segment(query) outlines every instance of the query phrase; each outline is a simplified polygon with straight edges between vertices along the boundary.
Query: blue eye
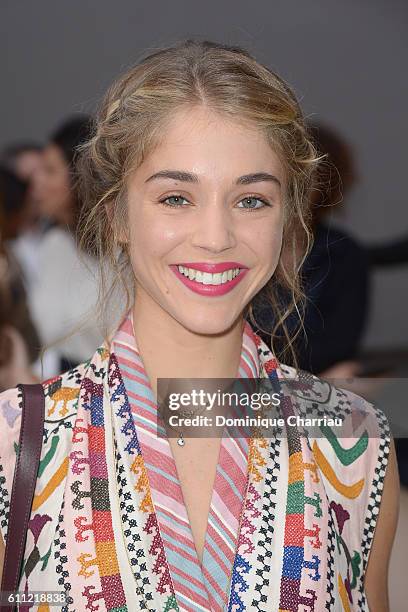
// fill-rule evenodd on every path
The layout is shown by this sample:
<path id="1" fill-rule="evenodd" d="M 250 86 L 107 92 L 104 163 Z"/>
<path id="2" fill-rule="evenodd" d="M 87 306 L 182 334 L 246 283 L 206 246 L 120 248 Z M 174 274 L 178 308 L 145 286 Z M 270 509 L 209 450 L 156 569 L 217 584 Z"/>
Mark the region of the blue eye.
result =
<path id="1" fill-rule="evenodd" d="M 185 206 L 179 201 L 183 200 L 187 202 L 186 198 L 180 195 L 174 194 L 172 195 L 167 197 L 159 201 L 164 205 L 173 208 L 181 207 Z M 169 200 L 175 200 L 175 202 L 171 203 L 167 202 Z"/>
<path id="2" fill-rule="evenodd" d="M 268 202 L 257 196 L 248 196 L 239 202 L 244 202 L 248 205 L 246 206 L 241 206 L 243 207 L 238 206 L 239 208 L 243 208 L 247 210 L 257 210 L 265 207 L 266 206 L 271 206 Z M 261 203 L 261 206 L 256 206 L 256 202 Z"/>
<path id="3" fill-rule="evenodd" d="M 247 203 L 243 206 L 238 206 L 238 208 L 242 208 L 250 211 L 254 210 L 258 210 L 270 205 L 267 201 L 257 196 L 247 196 L 242 200 L 238 203 Z M 179 194 L 173 194 L 161 200 L 158 201 L 165 206 L 175 209 L 185 207 L 185 204 L 182 202 L 188 202 L 188 200 Z"/>

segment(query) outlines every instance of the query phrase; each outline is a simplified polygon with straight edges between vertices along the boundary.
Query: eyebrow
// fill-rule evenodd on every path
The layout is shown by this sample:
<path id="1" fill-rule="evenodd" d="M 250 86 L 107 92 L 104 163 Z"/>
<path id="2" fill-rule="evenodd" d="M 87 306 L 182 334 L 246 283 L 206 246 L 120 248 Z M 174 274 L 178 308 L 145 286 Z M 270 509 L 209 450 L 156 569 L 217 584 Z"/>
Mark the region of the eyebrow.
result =
<path id="1" fill-rule="evenodd" d="M 161 170 L 146 179 L 145 183 L 162 178 L 175 180 L 183 182 L 196 183 L 200 183 L 198 175 L 184 171 L 178 170 Z M 267 181 L 276 183 L 281 188 L 281 182 L 277 177 L 269 173 L 263 172 L 259 172 L 257 173 L 253 173 L 241 176 L 235 180 L 235 185 L 245 185 Z"/>

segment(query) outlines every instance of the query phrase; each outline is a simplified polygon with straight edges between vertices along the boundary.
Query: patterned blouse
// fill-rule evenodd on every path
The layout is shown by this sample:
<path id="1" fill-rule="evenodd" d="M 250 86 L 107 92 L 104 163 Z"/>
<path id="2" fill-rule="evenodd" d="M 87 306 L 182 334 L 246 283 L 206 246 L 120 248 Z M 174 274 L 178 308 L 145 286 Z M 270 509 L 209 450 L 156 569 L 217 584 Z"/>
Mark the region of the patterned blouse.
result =
<path id="1" fill-rule="evenodd" d="M 278 364 L 271 352 L 246 322 L 238 378 L 267 378 L 280 393 L 279 409 L 285 423 L 280 435 L 237 437 L 225 435 L 222 439 L 209 512 L 202 562 L 198 558 L 173 455 L 167 437 L 162 435 L 156 401 L 134 338 L 131 315 L 127 316 L 109 344 L 100 347 L 89 361 L 43 384 L 47 403 L 41 460 L 29 527 L 20 590 L 66 593 L 62 612 L 191 611 L 232 611 L 301 612 L 368 610 L 364 586 L 364 576 L 377 519 L 390 445 L 390 435 L 386 418 L 380 410 L 352 392 L 337 388 L 309 374 Z M 0 528 L 4 540 L 7 536 L 10 495 L 18 446 L 22 399 L 17 388 L 0 394 Z M 323 425 L 311 436 L 287 418 L 314 411 L 351 420 L 353 436 L 337 437 L 334 427 Z M 31 607 L 41 612 L 51 610 L 46 602 Z M 298 382 L 289 388 L 283 383 L 292 376 Z"/>

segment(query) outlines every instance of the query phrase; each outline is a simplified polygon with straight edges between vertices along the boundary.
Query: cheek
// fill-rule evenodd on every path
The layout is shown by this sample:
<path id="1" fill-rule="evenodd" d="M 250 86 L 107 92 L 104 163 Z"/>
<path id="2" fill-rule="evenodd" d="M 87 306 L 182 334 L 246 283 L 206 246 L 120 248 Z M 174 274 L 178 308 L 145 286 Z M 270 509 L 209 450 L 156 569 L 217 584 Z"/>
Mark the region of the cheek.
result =
<path id="1" fill-rule="evenodd" d="M 148 216 L 141 215 L 137 216 L 129 215 L 129 224 L 130 248 L 134 263 L 143 262 L 148 265 L 153 266 L 160 263 L 172 250 L 180 241 L 180 236 L 183 234 L 181 228 L 176 226 L 165 219 L 152 218 Z"/>
<path id="2" fill-rule="evenodd" d="M 260 231 L 251 234 L 250 238 L 254 252 L 257 254 L 258 261 L 260 265 L 270 268 L 272 263 L 276 265 L 281 252 L 283 233 L 283 228 L 282 224 L 276 224 L 272 226 L 265 224 L 258 230 Z"/>
<path id="3" fill-rule="evenodd" d="M 279 257 L 281 252 L 283 239 L 283 228 L 278 229 L 280 230 L 275 230 L 271 237 L 269 247 L 271 252 L 276 259 L 276 260 L 280 258 Z"/>

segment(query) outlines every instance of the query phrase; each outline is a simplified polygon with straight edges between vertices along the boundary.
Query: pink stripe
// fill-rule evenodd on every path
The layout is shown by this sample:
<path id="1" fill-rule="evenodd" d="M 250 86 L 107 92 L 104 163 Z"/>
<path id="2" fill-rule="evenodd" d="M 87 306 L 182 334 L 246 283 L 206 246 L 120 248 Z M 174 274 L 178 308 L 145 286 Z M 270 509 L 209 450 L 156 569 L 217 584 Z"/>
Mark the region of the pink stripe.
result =
<path id="1" fill-rule="evenodd" d="M 233 459 L 237 467 L 246 479 L 247 471 L 247 457 L 238 439 L 229 437 L 225 437 L 224 446 L 225 449 Z"/>
<path id="2" fill-rule="evenodd" d="M 143 435 L 138 433 L 137 435 L 139 442 L 146 444 L 148 444 L 147 440 L 151 439 L 151 436 L 153 436 L 157 435 L 157 426 L 153 424 L 145 424 L 144 427 L 145 427 Z M 148 432 L 150 432 L 150 436 L 147 435 Z"/>
<path id="3" fill-rule="evenodd" d="M 202 589 L 203 588 L 203 584 L 198 581 L 192 576 L 191 575 L 186 573 L 178 567 L 172 565 L 174 573 L 188 581 L 190 581 L 197 586 Z"/>
<path id="4" fill-rule="evenodd" d="M 217 491 L 213 491 L 213 503 L 212 505 L 214 509 L 217 523 L 222 520 L 222 526 L 227 532 L 228 530 L 230 536 L 234 539 L 238 525 L 239 518 L 235 515 L 231 513 L 220 497 Z"/>
<path id="5" fill-rule="evenodd" d="M 204 566 L 203 572 L 206 579 L 211 585 L 218 594 L 224 603 L 226 602 L 227 593 L 224 593 L 221 589 L 218 583 L 214 579 L 213 577 Z M 219 610 L 223 610 L 223 607 L 220 607 L 216 600 L 212 597 L 211 593 L 208 593 L 210 599 L 211 605 L 211 611 Z"/>
<path id="6" fill-rule="evenodd" d="M 230 543 L 225 541 L 216 528 L 220 525 L 220 520 L 218 516 L 216 516 L 214 509 L 211 509 L 211 521 L 209 521 L 208 528 L 209 534 L 217 545 L 218 545 L 227 558 L 233 556 L 235 552 L 235 545 L 232 551 L 229 544 Z M 225 526 L 222 522 L 219 528 L 221 532 L 227 532 L 227 535 L 231 536 L 225 528 Z M 237 534 L 231 537 L 233 543 L 237 538 Z"/>
<path id="7" fill-rule="evenodd" d="M 205 549 L 210 555 L 218 564 L 221 568 L 227 576 L 230 570 L 229 569 L 219 554 L 220 550 L 223 553 L 230 563 L 231 563 L 235 555 L 228 548 L 223 548 L 217 543 L 219 550 L 214 548 L 211 544 L 207 543 Z M 211 535 L 212 538 L 212 534 Z"/>
<path id="8" fill-rule="evenodd" d="M 248 378 L 252 378 L 252 372 L 250 368 L 247 364 L 243 359 L 241 359 L 240 368 L 244 370 Z"/>
<path id="9" fill-rule="evenodd" d="M 153 437 L 149 436 L 144 432 L 150 431 L 154 434 L 157 434 L 157 425 L 152 426 L 148 429 L 145 423 L 145 429 L 143 433 L 138 433 L 138 439 L 146 446 L 150 445 L 153 450 L 164 455 L 171 461 L 172 456 L 171 451 L 166 438 L 157 435 Z"/>
<path id="10" fill-rule="evenodd" d="M 142 374 L 146 379 L 147 381 L 146 374 L 146 373 L 143 367 L 139 364 L 137 360 L 132 360 L 128 358 L 126 358 L 123 354 L 119 352 L 118 357 L 118 361 L 121 365 L 125 365 L 127 367 L 132 368 Z M 128 373 L 130 377 L 132 375 Z"/>
<path id="11" fill-rule="evenodd" d="M 191 549 L 192 559 L 195 558 L 196 550 L 194 542 L 193 542 L 184 535 L 182 535 L 177 531 L 175 531 L 171 525 L 167 522 L 163 522 L 161 530 L 169 536 L 174 539 L 175 542 L 183 544 Z"/>
<path id="12" fill-rule="evenodd" d="M 132 317 L 128 316 L 126 316 L 124 324 L 124 325 L 120 328 L 126 331 L 133 336 L 134 335 L 133 326 Z"/>
<path id="13" fill-rule="evenodd" d="M 144 404 L 151 407 L 155 408 L 157 411 L 157 405 L 148 398 L 139 395 L 130 391 L 128 391 L 129 399 L 133 399 L 143 405 Z M 138 381 L 143 384 L 145 383 L 142 381 Z"/>
<path id="14" fill-rule="evenodd" d="M 175 500 L 170 498 L 165 494 L 158 490 L 154 492 L 154 506 L 159 507 L 163 511 L 169 512 L 170 515 L 173 516 L 173 512 L 177 514 L 180 521 L 180 518 L 185 521 L 186 526 L 189 526 L 185 505 Z M 150 479 L 150 472 L 149 477 Z"/>
<path id="15" fill-rule="evenodd" d="M 182 505 L 183 501 L 181 494 L 179 485 L 167 479 L 163 476 L 151 470 L 149 474 L 149 480 L 150 484 L 153 489 L 163 491 L 166 497 L 171 499 Z"/>
<path id="16" fill-rule="evenodd" d="M 141 378 L 138 376 L 128 372 L 126 372 L 126 376 L 130 379 L 137 382 L 142 385 L 146 386 L 146 380 Z M 118 360 L 119 362 L 119 359 Z"/>
<path id="17" fill-rule="evenodd" d="M 237 507 L 241 505 L 242 496 L 240 497 L 236 494 L 222 475 L 218 474 L 216 484 L 214 488 L 216 495 L 223 502 L 224 506 L 229 509 L 230 515 L 234 516 L 234 524 L 236 521 L 235 517 L 237 513 L 236 511 Z M 225 518 L 223 514 L 220 515 L 224 518 Z"/>
<path id="18" fill-rule="evenodd" d="M 244 471 L 247 476 L 248 455 L 248 451 L 250 438 L 248 437 L 238 437 L 234 439 L 235 443 L 237 447 L 236 456 L 240 458 L 240 460 L 244 460 Z"/>
<path id="19" fill-rule="evenodd" d="M 214 528 L 210 523 L 208 530 L 208 534 L 214 541 L 220 550 L 225 556 L 229 561 L 231 565 L 231 568 L 227 575 L 231 574 L 232 568 L 232 564 L 234 560 L 237 540 L 237 537 L 231 541 L 235 542 L 234 549 L 235 550 L 231 550 L 225 543 L 218 532 Z M 205 547 L 209 549 L 211 548 L 209 544 Z M 221 565 L 223 563 L 220 561 Z"/>
<path id="20" fill-rule="evenodd" d="M 249 441 L 249 437 L 237 437 L 225 436 L 225 440 L 226 444 L 229 449 L 231 454 L 237 462 L 239 461 L 243 462 L 242 469 L 243 473 L 247 473 L 248 451 Z"/>
<path id="21" fill-rule="evenodd" d="M 143 420 L 143 425 L 144 431 L 152 431 L 157 433 L 158 429 L 158 424 L 155 420 L 151 418 L 151 415 L 147 409 L 137 405 L 137 404 L 130 401 L 132 414 L 139 420 Z M 162 439 L 162 437 L 159 438 Z"/>
<path id="22" fill-rule="evenodd" d="M 134 351 L 135 350 L 133 342 L 133 337 L 131 333 L 128 333 L 124 331 L 119 330 L 119 331 L 115 338 L 115 343 L 117 344 L 121 344 L 127 348 L 129 348 Z"/>
<path id="23" fill-rule="evenodd" d="M 148 423 L 149 427 L 157 428 L 158 424 L 154 414 L 152 416 L 152 408 L 148 408 L 147 403 L 138 403 L 138 400 L 133 398 L 131 393 L 129 397 L 132 412 L 137 418 L 139 417 L 145 421 L 143 425 L 146 426 L 146 420 Z"/>
<path id="24" fill-rule="evenodd" d="M 133 333 L 129 328 L 127 332 L 127 327 L 125 323 L 125 327 L 121 327 L 115 336 L 115 343 L 121 343 L 127 346 L 128 346 L 134 350 Z"/>
<path id="25" fill-rule="evenodd" d="M 257 345 L 256 340 L 256 335 L 250 324 L 246 321 L 244 329 L 244 344 L 246 349 L 252 354 L 256 366 L 257 372 L 259 367 L 259 361 Z"/>
<path id="26" fill-rule="evenodd" d="M 238 519 L 242 503 L 242 496 L 237 496 L 228 483 L 219 473 L 217 476 L 217 481 L 213 491 L 213 502 L 212 507 L 219 517 L 217 522 L 221 522 L 224 528 L 228 530 L 232 535 L 235 534 L 238 527 Z"/>
<path id="27" fill-rule="evenodd" d="M 147 456 L 146 458 L 147 462 L 152 464 L 167 472 L 171 477 L 177 480 L 177 472 L 175 463 L 173 458 L 171 454 L 167 455 L 150 447 L 147 450 Z M 182 500 L 182 496 L 180 493 L 180 497 Z M 181 493 L 181 487 L 180 490 Z"/>
<path id="28" fill-rule="evenodd" d="M 253 367 L 253 373 L 251 373 L 251 377 L 253 377 L 258 378 L 257 374 L 259 373 L 257 360 L 255 359 L 254 352 L 251 347 L 247 346 L 244 341 L 244 343 L 242 349 L 246 356 L 247 356 Z M 257 351 L 255 354 L 257 355 Z"/>
<path id="29" fill-rule="evenodd" d="M 167 515 L 165 518 L 161 518 L 162 524 L 161 522 L 162 527 L 165 526 L 173 531 L 176 535 L 176 541 L 177 541 L 183 538 L 187 540 L 190 547 L 192 547 L 192 541 L 188 537 L 186 530 L 182 528 L 180 524 L 174 525 L 174 520 L 172 516 L 171 521 Z"/>
<path id="30" fill-rule="evenodd" d="M 179 523 L 181 529 L 181 526 L 188 527 L 188 522 L 187 522 L 179 517 L 181 516 L 177 516 L 172 512 L 171 512 L 166 508 L 161 507 L 161 511 L 166 515 L 166 517 L 170 518 L 178 523 Z M 185 531 L 182 532 L 185 533 Z"/>
<path id="31" fill-rule="evenodd" d="M 232 451 L 224 446 L 222 448 L 222 455 L 221 460 L 223 469 L 226 474 L 232 479 L 236 486 L 239 491 L 242 487 L 246 479 L 246 474 L 239 466 L 233 453 L 230 452 Z"/>
<path id="32" fill-rule="evenodd" d="M 238 526 L 238 520 L 241 510 L 243 497 L 245 493 L 247 477 L 238 467 L 234 459 L 226 449 L 222 448 L 222 454 L 220 458 L 222 469 L 230 479 L 235 483 L 238 493 L 235 492 L 223 474 L 217 472 L 214 489 L 214 507 L 223 518 L 232 533 L 235 533 Z"/>
<path id="33" fill-rule="evenodd" d="M 176 567 L 169 563 L 169 567 L 172 574 L 173 584 L 176 592 L 181 594 L 188 598 L 195 603 L 202 606 L 206 610 L 210 610 L 209 605 L 209 601 L 205 599 L 198 593 L 194 590 L 190 589 L 176 579 L 174 575 Z M 188 612 L 197 612 L 197 606 L 191 607 L 183 601 L 182 607 L 178 609 Z M 205 587 L 206 586 L 202 585 L 202 590 L 206 591 Z M 214 608 L 211 608 L 211 612 L 213 612 Z M 191 582 L 191 576 L 190 579 Z"/>
<path id="34" fill-rule="evenodd" d="M 194 590 L 194 591 L 190 589 L 183 584 L 174 579 L 174 571 L 176 566 L 169 563 L 169 567 L 172 574 L 173 579 L 173 583 L 177 590 L 184 594 L 195 602 L 199 603 L 207 608 L 208 603 L 206 599 L 201 596 Z M 197 565 L 197 557 L 195 556 L 193 557 L 184 551 L 181 550 L 171 542 L 166 541 L 166 547 L 171 550 L 179 554 L 191 562 L 195 565 Z M 205 587 L 206 586 L 202 585 L 202 590 L 206 591 Z"/>

